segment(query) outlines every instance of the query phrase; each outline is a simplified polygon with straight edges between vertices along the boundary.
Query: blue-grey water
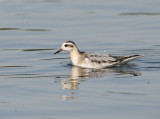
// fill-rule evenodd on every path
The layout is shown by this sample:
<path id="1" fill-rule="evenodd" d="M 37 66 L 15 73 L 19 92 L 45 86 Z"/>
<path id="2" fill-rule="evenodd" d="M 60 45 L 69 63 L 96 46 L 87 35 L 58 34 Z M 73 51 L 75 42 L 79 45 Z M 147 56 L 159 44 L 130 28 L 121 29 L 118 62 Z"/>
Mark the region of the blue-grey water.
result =
<path id="1" fill-rule="evenodd" d="M 92 0 L 7 0 L 1 0 L 0 3 L 0 118 L 5 119 L 92 119 L 159 119 L 160 115 L 160 0 L 135 0 L 131 1 L 127 0 L 98 0 L 100 1 Z M 142 54 L 145 56 L 123 66 L 96 70 L 97 69 L 88 69 L 72 66 L 68 54 L 65 52 L 55 55 L 53 53 L 60 48 L 62 43 L 68 40 L 75 41 L 80 50 L 84 51 L 102 53 L 106 53 L 114 55 L 129 55 Z"/>

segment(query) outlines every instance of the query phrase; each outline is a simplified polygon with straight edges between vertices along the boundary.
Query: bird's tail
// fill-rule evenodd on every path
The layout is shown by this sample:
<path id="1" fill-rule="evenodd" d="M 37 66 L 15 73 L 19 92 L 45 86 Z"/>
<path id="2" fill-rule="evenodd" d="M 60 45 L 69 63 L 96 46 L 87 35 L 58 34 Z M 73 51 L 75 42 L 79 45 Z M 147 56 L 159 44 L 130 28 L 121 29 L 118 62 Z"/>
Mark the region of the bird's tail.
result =
<path id="1" fill-rule="evenodd" d="M 120 63 L 124 64 L 129 62 L 137 58 L 145 56 L 143 55 L 133 55 L 131 56 L 126 56 L 125 59 Z"/>

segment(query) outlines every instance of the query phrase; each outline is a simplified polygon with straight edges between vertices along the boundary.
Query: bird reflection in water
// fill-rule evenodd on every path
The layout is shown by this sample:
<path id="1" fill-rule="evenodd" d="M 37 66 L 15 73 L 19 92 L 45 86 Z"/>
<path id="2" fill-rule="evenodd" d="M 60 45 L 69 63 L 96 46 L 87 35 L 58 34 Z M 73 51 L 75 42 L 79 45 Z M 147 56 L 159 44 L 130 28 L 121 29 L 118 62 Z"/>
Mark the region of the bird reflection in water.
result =
<path id="1" fill-rule="evenodd" d="M 91 78 L 89 79 L 96 78 L 104 78 L 102 77 L 109 78 L 127 78 L 135 76 L 139 76 L 142 74 L 136 71 L 130 70 L 132 69 L 130 65 L 125 65 L 127 66 L 117 67 L 110 68 L 104 69 L 89 69 L 76 66 L 72 66 L 72 68 L 71 75 L 65 76 L 67 75 L 61 77 L 61 76 L 57 78 L 60 78 L 61 84 L 62 89 L 68 90 L 69 91 L 67 95 L 63 95 L 62 98 L 62 100 L 70 100 L 76 98 L 75 95 L 76 94 L 78 94 L 74 92 L 79 88 L 79 84 L 82 82 L 86 81 L 87 78 Z M 73 96 L 70 96 L 71 95 Z"/>

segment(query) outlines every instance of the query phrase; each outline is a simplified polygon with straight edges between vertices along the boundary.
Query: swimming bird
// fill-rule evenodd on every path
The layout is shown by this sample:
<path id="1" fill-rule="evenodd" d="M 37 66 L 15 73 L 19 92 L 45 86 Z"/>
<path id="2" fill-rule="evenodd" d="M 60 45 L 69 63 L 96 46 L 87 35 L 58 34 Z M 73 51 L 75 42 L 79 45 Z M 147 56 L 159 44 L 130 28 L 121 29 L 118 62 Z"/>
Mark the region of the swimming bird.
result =
<path id="1" fill-rule="evenodd" d="M 62 51 L 66 51 L 69 52 L 71 60 L 72 60 L 72 64 L 78 66 L 86 68 L 92 68 L 99 69 L 107 67 L 118 66 L 129 62 L 139 57 L 142 57 L 142 55 L 123 56 L 116 56 L 104 54 L 100 54 L 84 52 L 80 51 L 77 46 L 73 41 L 67 41 L 63 43 L 60 49 L 56 52 L 53 54 L 56 54 Z"/>

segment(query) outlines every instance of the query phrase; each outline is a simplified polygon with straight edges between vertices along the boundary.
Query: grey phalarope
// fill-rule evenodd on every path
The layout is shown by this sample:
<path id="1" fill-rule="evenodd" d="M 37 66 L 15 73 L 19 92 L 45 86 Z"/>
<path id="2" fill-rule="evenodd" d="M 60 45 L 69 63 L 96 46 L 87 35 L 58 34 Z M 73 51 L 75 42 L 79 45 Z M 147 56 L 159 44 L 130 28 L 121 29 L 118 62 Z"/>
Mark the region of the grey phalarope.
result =
<path id="1" fill-rule="evenodd" d="M 63 43 L 61 48 L 56 52 L 53 54 L 56 54 L 62 51 L 67 51 L 71 54 L 70 55 L 72 62 L 72 64 L 78 66 L 86 68 L 93 68 L 98 69 L 107 67 L 118 66 L 129 62 L 139 57 L 142 57 L 142 55 L 123 56 L 115 56 L 104 54 L 101 55 L 101 54 L 90 53 L 84 52 L 79 51 L 78 47 L 76 45 L 73 41 L 67 41 Z"/>

